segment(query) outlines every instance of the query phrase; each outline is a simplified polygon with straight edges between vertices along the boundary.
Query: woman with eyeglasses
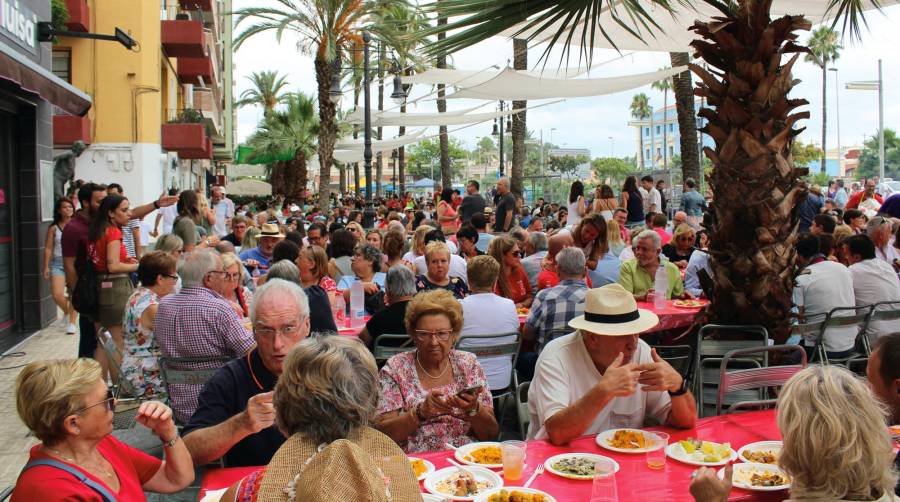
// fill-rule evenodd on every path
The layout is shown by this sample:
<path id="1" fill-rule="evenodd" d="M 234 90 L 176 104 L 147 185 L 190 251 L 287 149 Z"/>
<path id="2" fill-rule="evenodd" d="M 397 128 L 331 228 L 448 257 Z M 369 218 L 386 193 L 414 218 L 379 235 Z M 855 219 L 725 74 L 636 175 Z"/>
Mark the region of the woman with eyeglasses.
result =
<path id="1" fill-rule="evenodd" d="M 662 254 L 667 257 L 669 261 L 673 263 L 681 269 L 685 269 L 695 249 L 694 246 L 696 238 L 696 233 L 693 228 L 686 224 L 681 224 L 675 230 L 670 242 L 662 247 Z"/>
<path id="2" fill-rule="evenodd" d="M 501 265 L 501 271 L 493 292 L 502 297 L 512 300 L 517 308 L 529 308 L 534 300 L 534 296 L 528 276 L 521 264 L 521 252 L 515 239 L 506 235 L 499 235 L 490 241 L 487 254 L 491 256 Z"/>
<path id="3" fill-rule="evenodd" d="M 240 259 L 233 253 L 224 253 L 220 255 L 222 260 L 224 273 L 222 282 L 223 288 L 219 293 L 229 302 L 241 318 L 249 318 L 249 306 L 251 305 L 253 297 L 252 293 L 247 287 L 243 286 L 244 272 Z"/>
<path id="4" fill-rule="evenodd" d="M 153 251 L 143 256 L 140 261 L 137 274 L 141 285 L 128 297 L 123 324 L 123 337 L 124 345 L 121 366 L 122 374 L 130 383 L 136 397 L 154 398 L 164 400 L 166 396 L 165 386 L 161 377 L 159 365 L 160 351 L 154 335 L 154 323 L 157 310 L 161 298 L 173 293 L 178 279 L 177 271 L 177 260 L 171 255 L 162 251 Z"/>
<path id="5" fill-rule="evenodd" d="M 497 437 L 498 428 L 484 371 L 473 353 L 452 350 L 463 325 L 462 307 L 449 291 L 440 289 L 417 294 L 407 305 L 405 320 L 406 328 L 415 346 L 415 351 L 392 355 L 380 372 L 381 395 L 375 427 L 396 441 L 406 453 L 444 450 L 447 444 L 459 446 L 475 441 L 482 441 Z"/>
<path id="6" fill-rule="evenodd" d="M 182 490 L 195 478 L 190 454 L 179 436 L 169 408 L 156 400 L 141 403 L 136 416 L 137 422 L 150 429 L 163 441 L 165 455 L 162 461 L 113 438 L 113 414 L 116 403 L 103 378 L 103 371 L 96 361 L 84 358 L 77 359 L 32 362 L 23 368 L 16 379 L 16 404 L 19 417 L 41 443 L 31 448 L 29 462 L 49 461 L 51 465 L 26 465 L 16 482 L 11 501 L 16 502 L 63 500 L 103 500 L 102 493 L 121 501 L 145 501 L 144 491 L 172 493 Z"/>

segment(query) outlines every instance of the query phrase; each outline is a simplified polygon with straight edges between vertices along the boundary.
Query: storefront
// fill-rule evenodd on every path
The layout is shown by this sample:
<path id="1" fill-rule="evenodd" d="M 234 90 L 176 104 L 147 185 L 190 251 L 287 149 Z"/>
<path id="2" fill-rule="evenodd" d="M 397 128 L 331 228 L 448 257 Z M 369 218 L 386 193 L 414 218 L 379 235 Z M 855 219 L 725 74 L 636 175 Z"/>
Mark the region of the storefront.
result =
<path id="1" fill-rule="evenodd" d="M 73 115 L 84 115 L 91 106 L 91 98 L 53 75 L 50 70 L 52 61 L 50 43 L 37 43 L 37 22 L 50 20 L 50 2 L 46 0 L 0 0 L 0 353 L 4 352 L 31 333 L 48 325 L 56 319 L 56 307 L 51 296 L 49 282 L 42 276 L 44 236 L 52 218 L 53 203 L 52 114 L 53 106 Z"/>

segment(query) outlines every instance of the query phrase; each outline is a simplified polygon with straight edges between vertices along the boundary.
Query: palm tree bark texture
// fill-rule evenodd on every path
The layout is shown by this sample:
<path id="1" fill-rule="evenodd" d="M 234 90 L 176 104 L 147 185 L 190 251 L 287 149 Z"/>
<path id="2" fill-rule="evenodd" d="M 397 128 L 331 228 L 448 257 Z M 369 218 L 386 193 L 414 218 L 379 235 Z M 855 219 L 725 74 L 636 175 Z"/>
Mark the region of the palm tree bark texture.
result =
<path id="1" fill-rule="evenodd" d="M 512 163 L 510 177 L 510 190 L 517 195 L 524 196 L 523 186 L 524 168 L 526 157 L 525 139 L 527 130 L 526 113 L 527 101 L 512 101 L 512 109 L 523 109 L 523 111 L 512 115 L 512 128 L 511 132 L 512 144 Z M 513 39 L 513 65 L 515 70 L 527 70 L 527 41 L 523 39 Z"/>
<path id="2" fill-rule="evenodd" d="M 712 301 L 706 312 L 713 322 L 721 324 L 756 324 L 765 326 L 777 342 L 783 342 L 788 334 L 792 299 L 794 252 L 798 218 L 796 207 L 807 195 L 799 177 L 807 174 L 807 169 L 794 168 L 791 152 L 792 140 L 804 130 L 792 128 L 797 121 L 809 118 L 809 112 L 793 112 L 796 108 L 809 104 L 806 100 L 787 97 L 795 83 L 791 71 L 800 54 L 809 51 L 796 43 L 798 30 L 810 30 L 811 23 L 801 16 L 788 16 L 772 21 L 769 16 L 771 0 L 743 0 L 730 11 L 707 22 L 697 22 L 690 28 L 702 38 L 690 44 L 710 67 L 708 71 L 693 63 L 689 67 L 700 79 L 694 94 L 707 98 L 710 108 L 702 108 L 699 115 L 708 121 L 701 131 L 714 138 L 716 147 L 703 149 L 714 165 L 709 183 L 716 197 L 703 223 L 710 232 L 710 252 L 714 286 Z M 782 56 L 791 54 L 789 61 L 782 66 Z"/>
<path id="3" fill-rule="evenodd" d="M 672 85 L 676 103 L 676 109 L 680 135 L 680 144 L 682 175 L 682 180 L 691 178 L 700 182 L 700 164 L 697 134 L 696 113 L 694 104 L 693 87 L 690 71 L 686 71 L 672 77 Z M 685 66 L 690 62 L 688 53 L 678 53 L 674 52 L 669 54 L 672 67 Z"/>
<path id="4" fill-rule="evenodd" d="M 323 83 L 330 83 L 332 78 L 333 63 L 317 55 L 314 64 L 316 75 L 319 107 L 320 131 L 318 146 L 320 169 L 318 199 L 317 205 L 321 212 L 329 211 L 331 190 L 330 181 L 331 168 L 333 161 L 334 144 L 337 137 L 338 128 L 335 120 L 336 108 L 329 95 L 330 85 L 323 85 Z"/>

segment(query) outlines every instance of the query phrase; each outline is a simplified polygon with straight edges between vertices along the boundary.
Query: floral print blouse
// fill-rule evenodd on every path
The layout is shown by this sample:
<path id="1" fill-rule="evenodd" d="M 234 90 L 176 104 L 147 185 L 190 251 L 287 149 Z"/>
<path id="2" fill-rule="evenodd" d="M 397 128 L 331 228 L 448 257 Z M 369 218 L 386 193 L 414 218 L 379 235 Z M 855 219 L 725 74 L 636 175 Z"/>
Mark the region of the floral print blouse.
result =
<path id="1" fill-rule="evenodd" d="M 160 350 L 156 342 L 153 332 L 142 327 L 141 322 L 141 316 L 148 307 L 159 304 L 160 297 L 148 288 L 140 287 L 133 292 L 127 301 L 123 324 L 124 349 L 121 367 L 123 374 L 134 388 L 137 397 L 153 397 L 159 399 L 165 399 L 166 393 L 159 367 Z"/>
<path id="2" fill-rule="evenodd" d="M 378 413 L 382 414 L 404 409 L 409 409 L 421 403 L 432 390 L 441 390 L 447 395 L 453 395 L 473 386 L 481 385 L 485 386 L 478 397 L 481 406 L 492 408 L 492 399 L 484 372 L 475 355 L 468 352 L 451 350 L 449 356 L 453 378 L 452 384 L 425 390 L 419 380 L 416 368 L 416 352 L 405 352 L 391 357 L 380 371 L 380 380 L 381 394 Z M 418 429 L 399 446 L 408 453 L 446 450 L 445 443 L 449 443 L 457 447 L 477 440 L 471 434 L 469 422 L 451 415 L 444 415 L 432 418 L 420 424 Z"/>

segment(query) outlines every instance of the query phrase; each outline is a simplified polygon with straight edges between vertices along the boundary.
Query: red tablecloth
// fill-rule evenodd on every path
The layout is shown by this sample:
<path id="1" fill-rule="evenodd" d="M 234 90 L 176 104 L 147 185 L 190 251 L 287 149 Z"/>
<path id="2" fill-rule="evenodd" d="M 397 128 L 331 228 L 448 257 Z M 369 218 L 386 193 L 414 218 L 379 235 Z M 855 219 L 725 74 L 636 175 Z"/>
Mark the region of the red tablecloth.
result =
<path id="1" fill-rule="evenodd" d="M 365 326 L 365 323 L 357 327 L 350 327 L 348 321 L 341 321 L 335 320 L 336 324 L 338 327 L 338 331 L 339 335 L 357 337 L 362 330 Z M 522 325 L 527 317 L 527 315 L 519 315 L 520 326 Z M 365 316 L 364 321 L 368 321 L 372 316 Z"/>
<path id="2" fill-rule="evenodd" d="M 585 452 L 601 454 L 614 459 L 620 464 L 620 470 L 616 476 L 618 493 L 620 502 L 667 501 L 692 501 L 688 489 L 694 467 L 668 459 L 663 470 L 653 470 L 647 467 L 644 454 L 629 455 L 606 451 L 595 444 L 595 436 L 586 436 L 573 441 L 568 447 L 556 447 L 545 441 L 532 441 L 528 443 L 526 466 L 522 480 L 508 483 L 511 487 L 525 482 L 537 466 L 553 455 L 566 452 Z M 735 450 L 748 443 L 764 440 L 776 440 L 781 438 L 774 411 L 762 411 L 701 419 L 695 429 L 685 431 L 662 427 L 650 430 L 664 430 L 672 436 L 671 442 L 690 437 L 720 442 L 729 441 Z M 534 481 L 532 487 L 548 492 L 560 502 L 577 502 L 589 500 L 592 482 L 568 480 L 546 472 Z M 204 475 L 201 486 L 201 499 L 206 490 L 227 487 L 256 468 L 212 469 Z M 737 501 L 780 501 L 787 498 L 788 491 L 762 493 L 746 491 L 734 488 L 728 500 Z M 446 459 L 452 456 L 449 451 L 418 455 L 432 462 L 439 469 L 450 465 Z"/>
<path id="3" fill-rule="evenodd" d="M 664 309 L 656 309 L 652 302 L 637 302 L 638 309 L 644 309 L 654 312 L 659 318 L 659 324 L 646 332 L 664 331 L 667 330 L 685 328 L 691 325 L 696 315 L 702 308 L 683 308 L 673 306 L 674 300 L 668 300 Z M 709 303 L 704 300 L 705 303 Z"/>

